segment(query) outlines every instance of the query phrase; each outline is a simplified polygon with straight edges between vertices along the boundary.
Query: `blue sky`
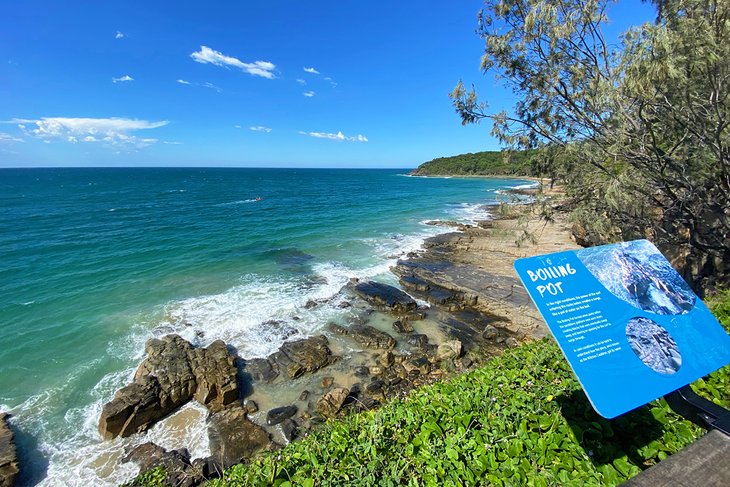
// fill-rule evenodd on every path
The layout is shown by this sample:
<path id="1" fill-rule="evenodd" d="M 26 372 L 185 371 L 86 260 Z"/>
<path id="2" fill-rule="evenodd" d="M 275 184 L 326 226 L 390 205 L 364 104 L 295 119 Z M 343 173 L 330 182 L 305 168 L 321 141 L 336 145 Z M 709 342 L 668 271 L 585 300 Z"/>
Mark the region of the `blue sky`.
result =
<path id="1" fill-rule="evenodd" d="M 435 157 L 500 148 L 496 140 L 489 136 L 489 125 L 462 127 L 447 96 L 459 80 L 476 85 L 495 111 L 512 105 L 513 97 L 478 69 L 484 44 L 474 32 L 481 1 L 269 1 L 251 2 L 65 1 L 1 0 L 0 15 L 0 167 L 63 166 L 256 166 L 297 167 L 379 167 L 410 168 Z M 615 33 L 631 24 L 653 19 L 652 8 L 636 0 L 620 2 L 613 13 Z"/>

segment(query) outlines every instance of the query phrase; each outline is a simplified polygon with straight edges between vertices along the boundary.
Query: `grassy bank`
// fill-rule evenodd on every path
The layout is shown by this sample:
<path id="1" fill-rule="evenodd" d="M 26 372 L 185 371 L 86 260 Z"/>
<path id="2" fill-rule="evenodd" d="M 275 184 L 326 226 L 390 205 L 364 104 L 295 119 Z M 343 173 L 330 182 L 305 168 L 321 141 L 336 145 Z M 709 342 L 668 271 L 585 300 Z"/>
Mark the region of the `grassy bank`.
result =
<path id="1" fill-rule="evenodd" d="M 616 485 L 683 448 L 705 432 L 674 414 L 661 399 L 614 420 L 605 420 L 594 412 L 558 348 L 552 341 L 542 340 L 508 351 L 482 368 L 449 381 L 415 391 L 403 401 L 395 401 L 374 412 L 352 416 L 343 421 L 330 423 L 321 431 L 280 451 L 264 455 L 250 465 L 238 465 L 227 471 L 224 479 L 211 482 L 212 486 L 275 485 L 494 485 L 582 485 L 587 484 Z M 726 407 L 730 406 L 730 367 L 726 367 L 693 385 L 697 392 Z M 711 308 L 730 330 L 730 292 L 711 301 Z"/>

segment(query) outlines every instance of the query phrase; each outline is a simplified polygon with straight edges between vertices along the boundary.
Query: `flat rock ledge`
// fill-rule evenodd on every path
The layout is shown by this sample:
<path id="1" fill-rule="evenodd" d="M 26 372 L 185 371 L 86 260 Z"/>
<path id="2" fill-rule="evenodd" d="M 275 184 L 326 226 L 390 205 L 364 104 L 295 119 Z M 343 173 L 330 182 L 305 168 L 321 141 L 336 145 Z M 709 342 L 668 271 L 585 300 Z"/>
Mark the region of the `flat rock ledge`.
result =
<path id="1" fill-rule="evenodd" d="M 0 413 L 0 487 L 11 487 L 14 483 L 14 481 L 19 472 L 19 464 L 17 459 L 16 448 L 14 441 L 14 435 L 7 422 L 9 415 L 6 413 Z"/>
<path id="2" fill-rule="evenodd" d="M 393 286 L 373 281 L 353 281 L 348 285 L 352 290 L 356 294 L 370 304 L 382 310 L 397 315 L 408 315 L 416 312 L 418 307 L 416 302 L 413 298 L 403 291 Z"/>
<path id="3" fill-rule="evenodd" d="M 159 339 L 150 339 L 144 348 L 148 356 L 137 369 L 133 382 L 117 391 L 112 401 L 104 405 L 99 422 L 99 431 L 104 439 L 112 439 L 119 436 L 124 437 L 147 430 L 156 422 L 194 398 L 214 412 L 237 400 L 240 396 L 236 376 L 236 358 L 228 350 L 224 342 L 219 340 L 204 348 L 197 349 L 178 335 L 169 335 Z"/>

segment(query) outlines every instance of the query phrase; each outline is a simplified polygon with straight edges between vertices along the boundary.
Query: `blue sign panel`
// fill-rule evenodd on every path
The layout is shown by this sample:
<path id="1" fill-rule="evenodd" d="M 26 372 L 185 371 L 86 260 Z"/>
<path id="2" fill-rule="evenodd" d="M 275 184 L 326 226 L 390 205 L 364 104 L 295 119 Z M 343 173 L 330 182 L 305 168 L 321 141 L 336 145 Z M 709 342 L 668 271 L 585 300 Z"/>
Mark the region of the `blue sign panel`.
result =
<path id="1" fill-rule="evenodd" d="M 515 267 L 524 285 L 560 346 L 595 410 L 605 418 L 613 418 L 686 385 L 730 363 L 730 338 L 715 318 L 653 244 L 645 240 L 622 243 L 520 259 L 515 262 Z"/>

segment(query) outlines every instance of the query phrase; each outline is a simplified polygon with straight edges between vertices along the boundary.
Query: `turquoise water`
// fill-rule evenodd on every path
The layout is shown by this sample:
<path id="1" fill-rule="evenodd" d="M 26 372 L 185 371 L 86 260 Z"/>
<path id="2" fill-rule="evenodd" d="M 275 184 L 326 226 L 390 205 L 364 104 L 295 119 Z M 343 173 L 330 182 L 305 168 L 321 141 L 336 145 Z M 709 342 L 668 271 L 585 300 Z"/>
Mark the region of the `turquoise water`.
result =
<path id="1" fill-rule="evenodd" d="M 243 357 L 263 356 L 279 348 L 284 338 L 262 323 L 275 318 L 293 324 L 302 336 L 314 333 L 341 310 L 335 306 L 306 310 L 306 300 L 331 297 L 352 277 L 374 277 L 395 283 L 388 270 L 397 257 L 420 246 L 422 239 L 443 229 L 423 224 L 427 219 L 469 220 L 488 217 L 487 205 L 495 203 L 500 189 L 522 185 L 526 181 L 405 177 L 399 170 L 213 169 L 0 169 L 0 409 L 13 413 L 24 461 L 30 465 L 22 477 L 25 484 L 70 485 L 117 483 L 134 472 L 118 466 L 115 451 L 127 444 L 122 441 L 101 443 L 95 429 L 101 407 L 128 380 L 142 356 L 145 340 L 175 331 L 200 346 L 220 338 L 236 346 Z"/>

